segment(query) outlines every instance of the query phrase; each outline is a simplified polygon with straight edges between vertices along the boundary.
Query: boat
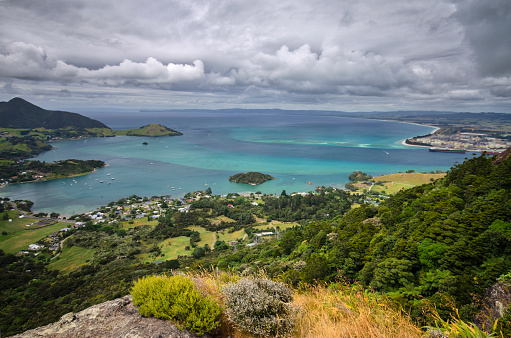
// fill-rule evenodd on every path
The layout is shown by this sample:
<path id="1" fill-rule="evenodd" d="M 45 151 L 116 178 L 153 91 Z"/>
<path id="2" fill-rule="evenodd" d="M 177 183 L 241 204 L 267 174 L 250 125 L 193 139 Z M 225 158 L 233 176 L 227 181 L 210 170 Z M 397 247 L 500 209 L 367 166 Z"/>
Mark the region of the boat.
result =
<path id="1" fill-rule="evenodd" d="M 502 153 L 498 151 L 487 151 L 483 150 L 485 151 L 481 151 L 481 153 L 489 155 L 499 155 Z"/>
<path id="2" fill-rule="evenodd" d="M 429 151 L 433 152 L 437 152 L 454 153 L 466 153 L 466 150 L 462 149 L 447 148 L 443 148 L 433 147 L 428 149 L 430 150 Z"/>

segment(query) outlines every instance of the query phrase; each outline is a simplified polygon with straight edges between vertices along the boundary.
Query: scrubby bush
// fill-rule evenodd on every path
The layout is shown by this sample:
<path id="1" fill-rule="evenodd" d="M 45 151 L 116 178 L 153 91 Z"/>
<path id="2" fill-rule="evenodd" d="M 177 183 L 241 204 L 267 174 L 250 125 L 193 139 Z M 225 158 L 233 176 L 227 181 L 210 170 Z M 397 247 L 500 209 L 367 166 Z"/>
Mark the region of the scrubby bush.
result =
<path id="1" fill-rule="evenodd" d="M 244 278 L 235 283 L 230 283 L 222 289 L 225 299 L 225 309 L 228 319 L 238 328 L 242 331 L 259 336 L 277 336 L 284 335 L 294 329 L 296 309 L 291 303 L 292 299 L 292 294 L 290 289 L 284 284 L 265 279 L 250 279 Z"/>
<path id="2" fill-rule="evenodd" d="M 211 299 L 203 296 L 198 292 L 193 283 L 189 278 L 177 275 L 172 277 L 160 276 L 150 276 L 137 280 L 130 292 L 133 298 L 133 302 L 139 309 L 140 314 L 144 316 L 152 316 L 162 319 L 172 319 L 178 321 L 188 329 L 202 335 L 203 334 L 217 328 L 220 324 L 218 319 L 221 312 L 220 306 Z"/>

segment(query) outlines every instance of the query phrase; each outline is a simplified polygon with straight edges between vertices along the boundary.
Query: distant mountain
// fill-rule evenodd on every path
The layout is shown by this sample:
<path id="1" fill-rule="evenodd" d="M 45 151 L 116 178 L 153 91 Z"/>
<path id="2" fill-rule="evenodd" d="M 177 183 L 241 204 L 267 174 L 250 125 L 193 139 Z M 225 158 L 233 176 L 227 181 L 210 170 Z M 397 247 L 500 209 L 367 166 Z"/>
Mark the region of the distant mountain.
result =
<path id="1" fill-rule="evenodd" d="M 68 127 L 83 128 L 110 128 L 104 124 L 98 121 L 76 113 L 61 111 L 52 111 L 41 108 L 21 98 L 14 98 L 7 102 L 0 102 L 0 127 L 20 129 L 25 128 L 29 129 L 38 128 L 56 129 Z"/>

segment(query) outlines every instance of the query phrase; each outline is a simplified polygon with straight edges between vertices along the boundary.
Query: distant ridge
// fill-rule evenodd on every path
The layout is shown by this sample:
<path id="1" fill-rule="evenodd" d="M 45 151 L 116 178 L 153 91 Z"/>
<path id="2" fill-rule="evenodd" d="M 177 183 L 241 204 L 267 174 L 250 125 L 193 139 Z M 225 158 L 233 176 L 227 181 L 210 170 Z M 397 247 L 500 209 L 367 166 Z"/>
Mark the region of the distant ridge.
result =
<path id="1" fill-rule="evenodd" d="M 110 128 L 104 124 L 98 121 L 76 113 L 61 111 L 52 111 L 41 108 L 21 98 L 17 97 L 7 102 L 0 102 L 0 127 L 7 128 L 13 128 L 18 129 L 25 128 L 29 129 L 38 128 L 56 129 L 68 127 L 83 128 Z"/>

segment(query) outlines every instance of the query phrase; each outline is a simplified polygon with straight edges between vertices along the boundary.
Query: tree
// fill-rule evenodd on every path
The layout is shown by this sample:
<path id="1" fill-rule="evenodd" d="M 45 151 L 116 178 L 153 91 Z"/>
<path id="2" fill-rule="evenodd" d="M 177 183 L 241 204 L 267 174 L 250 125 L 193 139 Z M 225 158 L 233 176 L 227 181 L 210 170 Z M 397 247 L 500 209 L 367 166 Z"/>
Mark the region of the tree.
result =
<path id="1" fill-rule="evenodd" d="M 202 257 L 205 256 L 205 249 L 202 247 L 196 247 L 193 252 L 192 254 L 194 258 L 198 258 L 197 259 Z"/>

